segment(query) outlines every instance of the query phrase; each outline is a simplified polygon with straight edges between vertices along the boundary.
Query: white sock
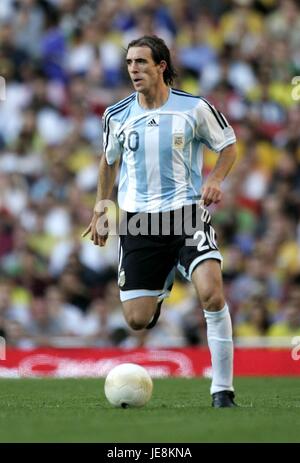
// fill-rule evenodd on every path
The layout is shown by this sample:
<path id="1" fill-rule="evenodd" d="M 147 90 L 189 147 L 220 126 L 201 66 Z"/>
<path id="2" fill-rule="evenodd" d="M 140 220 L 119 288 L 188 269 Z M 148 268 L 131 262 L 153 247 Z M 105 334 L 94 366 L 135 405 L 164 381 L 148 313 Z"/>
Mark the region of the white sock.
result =
<path id="1" fill-rule="evenodd" d="M 225 390 L 233 391 L 234 389 L 232 384 L 233 378 L 233 353 L 232 326 L 231 319 L 227 303 L 222 310 L 214 312 L 204 310 L 204 314 L 207 324 L 207 335 L 209 350 L 210 348 L 213 376 L 210 391 L 211 394 Z"/>

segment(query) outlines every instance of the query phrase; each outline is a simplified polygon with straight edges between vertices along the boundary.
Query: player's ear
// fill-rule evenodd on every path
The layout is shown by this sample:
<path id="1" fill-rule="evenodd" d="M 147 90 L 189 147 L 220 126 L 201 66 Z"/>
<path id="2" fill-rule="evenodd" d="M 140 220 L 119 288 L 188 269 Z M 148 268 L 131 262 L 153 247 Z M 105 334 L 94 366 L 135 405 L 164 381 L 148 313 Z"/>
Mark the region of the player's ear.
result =
<path id="1" fill-rule="evenodd" d="M 167 65 L 166 61 L 162 60 L 159 65 L 160 69 L 160 72 L 163 74 L 167 67 Z"/>

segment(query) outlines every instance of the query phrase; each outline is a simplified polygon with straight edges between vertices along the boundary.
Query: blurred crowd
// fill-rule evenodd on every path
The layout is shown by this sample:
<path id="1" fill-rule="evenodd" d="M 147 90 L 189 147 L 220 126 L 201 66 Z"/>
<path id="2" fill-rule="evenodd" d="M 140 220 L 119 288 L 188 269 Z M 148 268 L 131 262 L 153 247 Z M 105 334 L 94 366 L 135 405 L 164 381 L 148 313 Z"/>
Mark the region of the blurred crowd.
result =
<path id="1" fill-rule="evenodd" d="M 170 298 L 166 300 L 160 321 L 154 331 L 134 332 L 127 327 L 122 315 L 117 284 L 117 236 L 111 236 L 104 248 L 96 247 L 88 238 L 82 239 L 80 235 L 89 222 L 94 204 L 99 160 L 102 153 L 102 133 L 101 116 L 107 106 L 132 93 L 124 65 L 125 49 L 130 40 L 145 34 L 155 34 L 163 38 L 171 49 L 178 76 L 175 87 L 204 96 L 228 117 L 237 134 L 239 159 L 224 185 L 224 199 L 218 207 L 210 208 L 224 260 L 223 268 L 226 297 L 231 308 L 237 344 L 253 343 L 255 339 L 300 336 L 300 76 L 300 19 L 300 1 L 291 0 L 85 0 L 0 0 L 0 74 L 5 80 L 6 88 L 1 90 L 0 111 L 0 333 L 11 346 L 26 348 L 43 346 L 158 347 L 206 344 L 206 331 L 200 303 L 191 285 L 178 276 Z M 213 152 L 205 153 L 205 175 L 217 159 Z"/>

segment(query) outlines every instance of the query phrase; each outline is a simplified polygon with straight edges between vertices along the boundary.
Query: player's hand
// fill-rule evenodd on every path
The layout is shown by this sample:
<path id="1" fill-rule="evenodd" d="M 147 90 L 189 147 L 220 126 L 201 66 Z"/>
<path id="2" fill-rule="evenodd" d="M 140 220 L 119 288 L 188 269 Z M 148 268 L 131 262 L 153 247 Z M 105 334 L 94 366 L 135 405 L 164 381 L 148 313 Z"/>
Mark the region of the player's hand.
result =
<path id="1" fill-rule="evenodd" d="M 91 233 L 90 239 L 94 242 L 95 245 L 99 245 L 101 247 L 105 246 L 107 239 L 109 234 L 108 221 L 106 214 L 101 214 L 94 212 L 91 222 L 81 236 L 84 237 Z"/>
<path id="2" fill-rule="evenodd" d="M 204 206 L 208 206 L 213 203 L 214 204 L 216 204 L 220 202 L 222 198 L 221 183 L 220 181 L 214 179 L 210 179 L 208 178 L 205 182 L 202 188 L 201 199 L 202 201 L 203 199 Z"/>

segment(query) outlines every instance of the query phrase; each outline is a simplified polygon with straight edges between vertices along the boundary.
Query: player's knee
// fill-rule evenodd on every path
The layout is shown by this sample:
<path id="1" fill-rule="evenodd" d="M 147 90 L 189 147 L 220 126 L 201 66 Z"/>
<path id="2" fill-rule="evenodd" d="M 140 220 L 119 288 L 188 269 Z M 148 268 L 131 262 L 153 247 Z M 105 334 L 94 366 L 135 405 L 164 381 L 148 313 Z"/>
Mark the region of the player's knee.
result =
<path id="1" fill-rule="evenodd" d="M 152 318 L 156 308 L 156 301 L 154 297 L 152 301 L 152 299 L 148 298 L 141 299 L 136 299 L 123 303 L 124 314 L 127 322 L 130 327 L 134 330 L 141 330 L 146 328 Z"/>
<path id="2" fill-rule="evenodd" d="M 128 324 L 133 330 L 141 330 L 147 327 L 148 321 L 146 314 L 142 312 L 144 311 L 138 310 L 132 310 L 132 309 L 124 313 Z"/>
<path id="3" fill-rule="evenodd" d="M 134 330 L 140 330 L 145 329 L 148 323 L 148 321 L 136 316 L 129 316 L 127 320 L 130 327 Z"/>
<path id="4" fill-rule="evenodd" d="M 203 295 L 202 300 L 203 306 L 205 310 L 212 311 L 216 311 L 220 310 L 224 307 L 225 303 L 224 297 L 223 294 L 212 290 L 213 291 L 208 291 Z"/>

